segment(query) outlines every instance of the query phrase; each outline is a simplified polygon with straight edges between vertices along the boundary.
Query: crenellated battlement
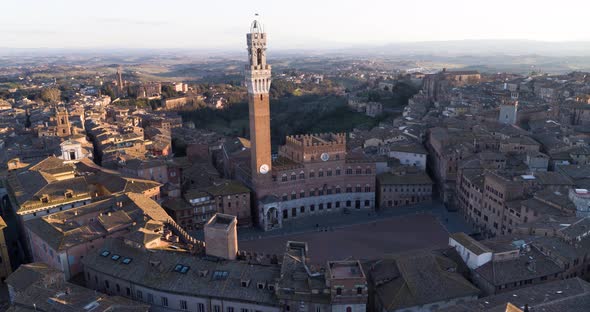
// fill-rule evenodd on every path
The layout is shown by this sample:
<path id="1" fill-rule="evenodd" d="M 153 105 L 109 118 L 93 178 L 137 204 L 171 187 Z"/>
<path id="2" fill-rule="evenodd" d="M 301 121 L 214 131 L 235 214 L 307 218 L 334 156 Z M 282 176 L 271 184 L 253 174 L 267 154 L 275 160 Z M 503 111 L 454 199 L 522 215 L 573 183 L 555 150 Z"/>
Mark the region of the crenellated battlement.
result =
<path id="1" fill-rule="evenodd" d="M 287 136 L 285 145 L 281 146 L 279 150 L 279 155 L 291 159 L 292 161 L 299 162 L 320 161 L 323 153 L 324 154 L 328 155 L 328 159 L 322 160 L 334 159 L 332 160 L 344 159 L 346 151 L 346 133 L 317 133 L 315 134 L 307 134 Z"/>
<path id="2" fill-rule="evenodd" d="M 311 147 L 315 146 L 320 147 L 331 147 L 345 145 L 346 143 L 346 133 L 320 133 L 318 134 L 309 134 L 295 135 L 287 136 L 286 139 L 287 144 L 290 144 L 298 146 Z"/>

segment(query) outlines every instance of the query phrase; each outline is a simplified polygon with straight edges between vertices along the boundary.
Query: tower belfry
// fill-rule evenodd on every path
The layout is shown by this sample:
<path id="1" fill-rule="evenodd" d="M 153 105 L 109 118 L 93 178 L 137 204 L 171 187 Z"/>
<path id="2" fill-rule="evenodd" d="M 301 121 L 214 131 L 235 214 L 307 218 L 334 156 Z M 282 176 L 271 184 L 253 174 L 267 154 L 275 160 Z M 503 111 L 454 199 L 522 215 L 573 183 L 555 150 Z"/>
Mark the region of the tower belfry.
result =
<path id="1" fill-rule="evenodd" d="M 266 63 L 266 43 L 267 37 L 263 30 L 262 24 L 256 19 L 251 24 L 250 31 L 247 35 L 247 42 L 249 61 L 245 69 L 245 80 L 248 91 L 249 101 L 249 115 L 251 150 L 251 163 L 252 181 L 254 186 L 269 178 L 272 164 L 271 157 L 270 122 L 269 93 L 271 81 L 271 66 Z"/>

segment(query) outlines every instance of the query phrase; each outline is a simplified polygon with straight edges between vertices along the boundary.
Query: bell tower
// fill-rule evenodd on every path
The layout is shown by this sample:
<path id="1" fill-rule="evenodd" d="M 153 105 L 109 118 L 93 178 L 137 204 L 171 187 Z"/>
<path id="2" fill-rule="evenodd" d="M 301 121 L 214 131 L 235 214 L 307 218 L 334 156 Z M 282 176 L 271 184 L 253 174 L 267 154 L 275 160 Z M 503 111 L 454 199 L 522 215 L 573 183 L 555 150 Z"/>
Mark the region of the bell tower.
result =
<path id="1" fill-rule="evenodd" d="M 267 37 L 263 30 L 262 25 L 258 20 L 254 20 L 251 25 L 250 31 L 247 35 L 247 40 L 249 63 L 246 67 L 245 72 L 245 80 L 248 91 L 249 103 L 249 116 L 251 151 L 251 161 L 252 183 L 254 187 L 268 177 L 272 168 L 271 153 L 270 122 L 269 92 L 271 81 L 271 66 L 266 63 L 266 43 Z"/>
<path id="2" fill-rule="evenodd" d="M 69 120 L 69 115 L 67 109 L 63 108 L 56 108 L 55 116 L 56 122 L 56 129 L 57 133 L 56 133 L 58 137 L 66 137 L 71 135 L 71 128 Z"/>

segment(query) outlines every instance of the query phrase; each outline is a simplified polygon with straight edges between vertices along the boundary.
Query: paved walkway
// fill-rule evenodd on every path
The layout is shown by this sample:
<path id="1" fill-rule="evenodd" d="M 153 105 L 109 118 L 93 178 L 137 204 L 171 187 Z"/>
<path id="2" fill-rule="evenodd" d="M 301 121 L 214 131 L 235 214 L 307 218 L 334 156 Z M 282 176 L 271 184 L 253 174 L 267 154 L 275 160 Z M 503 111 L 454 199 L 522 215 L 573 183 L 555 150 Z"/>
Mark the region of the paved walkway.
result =
<path id="1" fill-rule="evenodd" d="M 426 214 L 434 216 L 443 227 L 450 233 L 462 231 L 468 233 L 472 233 L 473 229 L 463 219 L 457 212 L 450 212 L 439 202 L 435 202 L 410 206 L 381 210 L 377 212 L 357 211 L 353 210 L 348 214 L 341 213 L 323 214 L 319 214 L 288 221 L 283 223 L 283 228 L 271 231 L 265 232 L 256 227 L 248 228 L 238 228 L 238 236 L 240 241 L 246 241 L 272 237 L 279 237 L 287 235 L 300 234 L 312 232 L 329 231 L 350 226 L 369 223 L 411 215 L 422 214 Z M 193 233 L 198 239 L 203 239 L 203 231 L 197 231 Z"/>

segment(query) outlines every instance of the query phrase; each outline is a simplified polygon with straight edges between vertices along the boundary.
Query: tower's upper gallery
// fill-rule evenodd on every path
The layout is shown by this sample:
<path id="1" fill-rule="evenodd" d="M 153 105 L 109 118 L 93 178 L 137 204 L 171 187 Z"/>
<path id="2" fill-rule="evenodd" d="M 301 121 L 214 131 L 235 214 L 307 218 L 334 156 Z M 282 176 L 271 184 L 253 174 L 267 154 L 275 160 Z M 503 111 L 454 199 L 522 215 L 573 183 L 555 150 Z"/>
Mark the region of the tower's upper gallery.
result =
<path id="1" fill-rule="evenodd" d="M 267 47 L 266 35 L 263 31 L 263 27 L 259 20 L 255 19 L 251 24 L 250 33 L 247 34 L 247 41 L 249 62 L 246 66 L 245 70 L 246 85 L 250 94 L 260 94 L 269 92 L 271 81 L 271 66 L 266 61 L 266 45 Z"/>

